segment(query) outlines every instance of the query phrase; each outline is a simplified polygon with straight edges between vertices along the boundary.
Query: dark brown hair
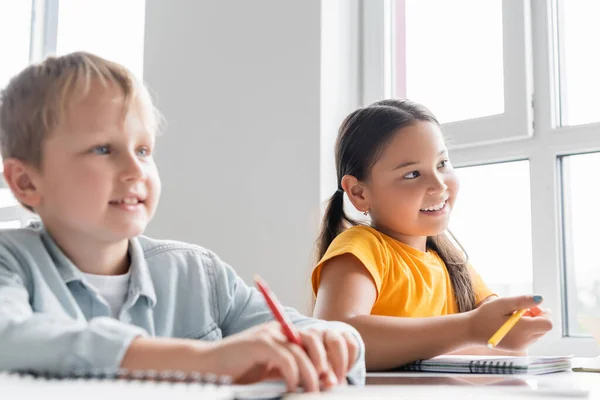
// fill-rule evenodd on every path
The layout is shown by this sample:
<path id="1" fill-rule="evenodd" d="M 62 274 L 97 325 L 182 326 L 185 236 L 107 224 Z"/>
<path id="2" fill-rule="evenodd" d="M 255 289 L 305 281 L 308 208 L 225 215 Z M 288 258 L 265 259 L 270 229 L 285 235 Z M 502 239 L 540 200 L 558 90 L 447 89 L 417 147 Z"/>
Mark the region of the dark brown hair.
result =
<path id="1" fill-rule="evenodd" d="M 334 238 L 350 226 L 360 224 L 346 215 L 343 205 L 343 192 L 341 188 L 341 181 L 344 175 L 352 175 L 362 182 L 368 178 L 372 167 L 381 155 L 382 151 L 398 130 L 408 126 L 418 121 L 426 121 L 440 125 L 434 115 L 425 107 L 417 103 L 407 100 L 390 99 L 379 101 L 367 107 L 354 111 L 344 120 L 340 127 L 335 148 L 335 154 L 338 189 L 328 201 L 317 246 L 318 255 L 321 259 Z M 460 313 L 471 310 L 475 307 L 475 296 L 472 282 L 467 265 L 466 253 L 457 247 L 445 232 L 427 239 L 427 247 L 437 252 L 446 265 Z"/>

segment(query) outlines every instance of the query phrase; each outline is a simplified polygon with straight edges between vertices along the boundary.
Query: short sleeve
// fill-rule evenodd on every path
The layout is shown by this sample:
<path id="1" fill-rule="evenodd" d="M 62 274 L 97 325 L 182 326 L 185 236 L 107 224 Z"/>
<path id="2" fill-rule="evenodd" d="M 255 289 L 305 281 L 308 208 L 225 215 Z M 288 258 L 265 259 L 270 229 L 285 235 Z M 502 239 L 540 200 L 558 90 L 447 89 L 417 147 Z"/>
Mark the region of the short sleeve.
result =
<path id="1" fill-rule="evenodd" d="M 312 272 L 312 286 L 314 295 L 316 296 L 320 283 L 322 269 L 327 265 L 327 262 L 336 257 L 345 254 L 352 254 L 362 263 L 371 276 L 376 286 L 378 297 L 380 292 L 384 278 L 387 274 L 387 270 L 389 265 L 389 253 L 380 237 L 375 234 L 370 228 L 362 226 L 356 226 L 346 230 L 336 237 Z"/>
<path id="2" fill-rule="evenodd" d="M 497 296 L 485 283 L 481 277 L 473 267 L 469 264 L 468 266 L 470 275 L 472 280 L 475 297 L 475 303 L 477 307 L 486 299 L 491 296 Z"/>

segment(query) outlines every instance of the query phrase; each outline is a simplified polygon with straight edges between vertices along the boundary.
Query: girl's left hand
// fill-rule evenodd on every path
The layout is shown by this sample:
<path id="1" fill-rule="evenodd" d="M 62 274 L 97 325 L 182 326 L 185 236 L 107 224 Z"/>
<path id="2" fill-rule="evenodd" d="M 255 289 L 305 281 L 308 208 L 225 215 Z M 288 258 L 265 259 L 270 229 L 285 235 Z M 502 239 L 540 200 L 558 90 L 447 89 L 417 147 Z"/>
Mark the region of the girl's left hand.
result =
<path id="1" fill-rule="evenodd" d="M 535 307 L 530 308 L 525 312 L 524 316 L 533 317 L 537 317 L 543 315 L 549 316 L 550 315 L 550 311 L 548 310 L 544 310 L 537 306 L 533 306 Z"/>

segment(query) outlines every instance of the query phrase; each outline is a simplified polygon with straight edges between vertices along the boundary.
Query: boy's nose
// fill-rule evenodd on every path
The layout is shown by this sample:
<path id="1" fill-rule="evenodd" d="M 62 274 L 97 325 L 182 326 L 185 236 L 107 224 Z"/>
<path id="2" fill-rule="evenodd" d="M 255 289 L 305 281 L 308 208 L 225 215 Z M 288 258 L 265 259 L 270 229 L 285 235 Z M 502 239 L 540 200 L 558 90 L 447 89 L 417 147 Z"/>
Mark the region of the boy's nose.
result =
<path id="1" fill-rule="evenodd" d="M 133 180 L 140 180 L 146 178 L 146 172 L 144 167 L 138 158 L 129 156 L 124 163 L 124 167 L 122 171 L 122 180 L 126 181 Z"/>

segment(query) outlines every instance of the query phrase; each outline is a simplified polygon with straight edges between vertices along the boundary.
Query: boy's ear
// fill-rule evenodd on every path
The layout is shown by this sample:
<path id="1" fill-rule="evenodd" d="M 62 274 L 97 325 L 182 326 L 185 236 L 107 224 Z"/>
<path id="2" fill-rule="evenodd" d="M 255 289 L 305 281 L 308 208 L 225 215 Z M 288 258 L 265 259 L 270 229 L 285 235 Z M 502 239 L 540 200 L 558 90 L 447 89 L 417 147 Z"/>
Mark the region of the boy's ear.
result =
<path id="1" fill-rule="evenodd" d="M 34 172 L 33 168 L 27 165 L 22 161 L 14 158 L 10 158 L 3 161 L 4 167 L 3 176 L 8 186 L 17 200 L 26 205 L 32 208 L 36 208 L 41 203 L 41 196 L 40 192 L 34 183 Z"/>
<path id="2" fill-rule="evenodd" d="M 350 201 L 358 211 L 363 212 L 363 213 L 369 211 L 370 205 L 368 199 L 368 190 L 363 183 L 362 183 L 355 177 L 351 175 L 344 175 L 341 181 L 341 184 Z"/>

